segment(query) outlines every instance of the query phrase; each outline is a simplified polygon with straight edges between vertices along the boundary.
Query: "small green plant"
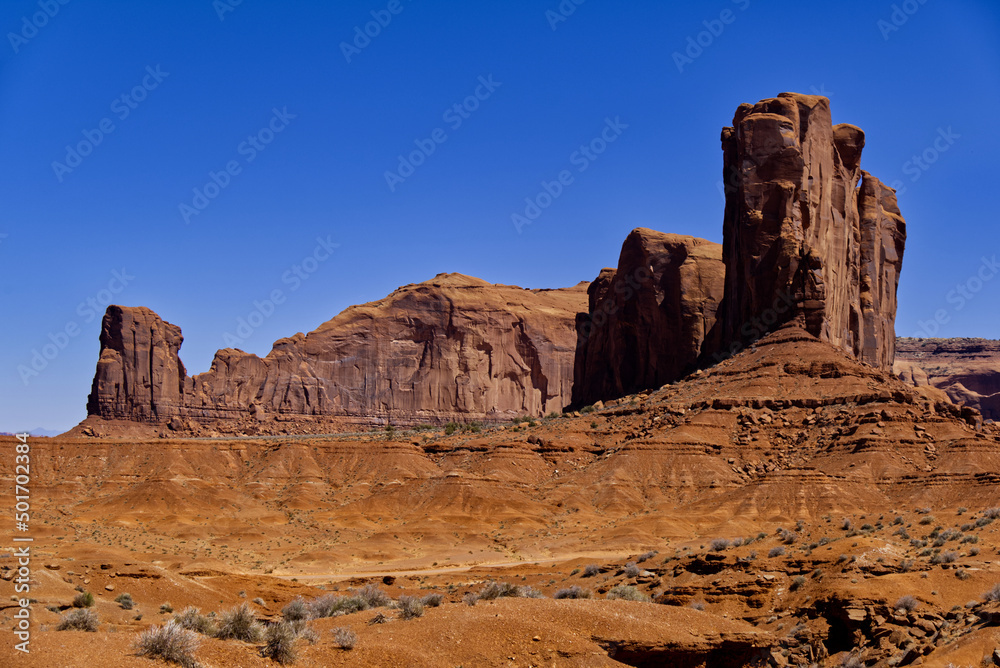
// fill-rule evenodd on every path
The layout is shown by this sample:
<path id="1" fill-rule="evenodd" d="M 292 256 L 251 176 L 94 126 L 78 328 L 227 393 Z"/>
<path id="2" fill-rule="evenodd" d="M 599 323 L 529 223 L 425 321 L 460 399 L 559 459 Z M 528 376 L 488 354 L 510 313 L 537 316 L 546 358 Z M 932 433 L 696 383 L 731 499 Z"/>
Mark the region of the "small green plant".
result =
<path id="1" fill-rule="evenodd" d="M 129 610 L 134 607 L 134 602 L 131 595 L 128 593 L 121 593 L 115 598 L 115 602 L 119 604 L 122 609 Z"/>
<path id="2" fill-rule="evenodd" d="M 174 610 L 172 606 L 169 602 L 164 602 L 159 608 L 160 614 L 165 614 L 172 613 Z"/>
<path id="3" fill-rule="evenodd" d="M 448 422 L 445 426 L 445 434 L 450 435 L 454 434 L 459 428 L 458 423 L 454 422 Z"/>
<path id="4" fill-rule="evenodd" d="M 88 592 L 82 592 L 75 596 L 72 603 L 73 607 L 78 608 L 88 608 L 94 606 L 94 597 L 92 593 Z"/>
<path id="5" fill-rule="evenodd" d="M 579 411 L 582 414 L 588 414 L 592 413 L 596 410 L 595 409 L 592 405 L 588 405 L 581 408 Z"/>

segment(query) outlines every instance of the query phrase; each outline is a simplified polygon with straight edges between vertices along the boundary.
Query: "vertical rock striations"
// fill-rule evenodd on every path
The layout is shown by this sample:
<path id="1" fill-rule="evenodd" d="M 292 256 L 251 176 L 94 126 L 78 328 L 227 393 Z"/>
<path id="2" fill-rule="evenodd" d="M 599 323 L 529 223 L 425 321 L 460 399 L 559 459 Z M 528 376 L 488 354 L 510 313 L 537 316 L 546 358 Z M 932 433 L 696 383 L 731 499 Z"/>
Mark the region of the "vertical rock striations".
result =
<path id="1" fill-rule="evenodd" d="M 234 349 L 218 350 L 208 372 L 188 378 L 177 355 L 182 341 L 180 329 L 145 308 L 109 307 L 103 322 L 101 354 L 87 412 L 99 418 L 175 425 L 192 429 L 199 424 L 223 431 L 269 430 L 275 421 L 286 423 L 282 429 L 337 418 L 360 422 L 396 422 L 402 424 L 539 415 L 560 410 L 570 401 L 575 349 L 574 317 L 585 305 L 587 283 L 560 290 L 531 290 L 492 284 L 460 274 L 443 274 L 423 283 L 402 287 L 381 301 L 351 307 L 314 331 L 279 340 L 265 358 Z"/>
<path id="2" fill-rule="evenodd" d="M 605 269 L 589 288 L 589 311 L 577 317 L 578 340 L 572 403 L 581 405 L 663 385 L 693 370 L 704 340 L 715 323 L 717 306 L 723 294 L 724 270 L 720 245 L 702 239 L 639 228 L 631 232 L 623 244 L 617 270 Z"/>
<path id="3" fill-rule="evenodd" d="M 723 233 L 726 280 L 716 349 L 705 353 L 732 353 L 786 322 L 795 322 L 812 334 L 881 369 L 891 369 L 894 347 L 895 298 L 905 239 L 905 227 L 893 191 L 859 168 L 865 133 L 850 124 L 832 125 L 828 99 L 784 92 L 776 98 L 739 106 L 732 125 L 722 131 L 726 201 Z"/>

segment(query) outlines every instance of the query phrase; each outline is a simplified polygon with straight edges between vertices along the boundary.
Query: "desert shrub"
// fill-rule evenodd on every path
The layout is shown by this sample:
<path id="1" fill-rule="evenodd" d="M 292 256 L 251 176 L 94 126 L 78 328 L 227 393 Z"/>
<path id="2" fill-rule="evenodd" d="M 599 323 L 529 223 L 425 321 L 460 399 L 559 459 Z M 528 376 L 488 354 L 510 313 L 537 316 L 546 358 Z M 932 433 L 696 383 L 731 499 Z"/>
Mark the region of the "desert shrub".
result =
<path id="1" fill-rule="evenodd" d="M 636 561 L 638 563 L 642 563 L 656 556 L 659 553 L 655 550 L 651 550 L 640 555 L 639 556 Z"/>
<path id="2" fill-rule="evenodd" d="M 768 553 L 768 557 L 775 557 L 784 556 L 786 552 L 784 547 L 781 546 L 777 546 L 770 549 Z"/>
<path id="3" fill-rule="evenodd" d="M 471 607 L 475 606 L 479 599 L 479 595 L 473 592 L 469 592 L 464 595 L 462 601 Z"/>
<path id="4" fill-rule="evenodd" d="M 903 559 L 900 563 L 900 570 L 903 572 L 907 572 L 911 570 L 915 562 L 911 559 Z"/>
<path id="5" fill-rule="evenodd" d="M 958 569 L 955 574 L 960 580 L 968 580 L 973 576 L 965 569 Z"/>
<path id="6" fill-rule="evenodd" d="M 518 596 L 524 598 L 540 599 L 546 597 L 544 593 L 530 586 L 525 585 L 520 587 L 519 588 Z"/>
<path id="7" fill-rule="evenodd" d="M 968 549 L 968 556 L 977 556 L 979 553 L 979 549 L 975 547 Z"/>
<path id="8" fill-rule="evenodd" d="M 781 529 L 779 533 L 780 533 L 780 538 L 783 543 L 787 545 L 794 544 L 798 540 L 798 536 L 795 532 L 784 529 Z"/>
<path id="9" fill-rule="evenodd" d="M 264 633 L 264 646 L 261 651 L 261 655 L 271 659 L 283 665 L 293 663 L 297 657 L 296 643 L 298 635 L 291 623 L 286 621 L 270 625 Z"/>
<path id="10" fill-rule="evenodd" d="M 426 607 L 437 607 L 441 605 L 444 598 L 442 594 L 438 593 L 431 593 L 426 595 L 420 599 L 421 604 Z"/>
<path id="11" fill-rule="evenodd" d="M 302 597 L 298 597 L 290 602 L 282 608 L 282 615 L 286 621 L 296 621 L 308 619 L 310 615 L 309 608 L 305 601 Z"/>
<path id="12" fill-rule="evenodd" d="M 389 619 L 383 612 L 378 612 L 367 622 L 369 626 L 370 625 L 382 624 L 386 623 Z"/>
<path id="13" fill-rule="evenodd" d="M 257 597 L 253 599 L 253 603 L 257 605 L 262 607 L 266 606 L 266 605 L 265 601 L 261 598 Z"/>
<path id="14" fill-rule="evenodd" d="M 594 412 L 595 410 L 593 406 L 592 405 L 588 405 L 581 408 L 579 412 L 582 414 L 589 414 Z"/>
<path id="15" fill-rule="evenodd" d="M 402 595 L 397 599 L 397 606 L 399 610 L 399 618 L 405 620 L 413 619 L 422 616 L 424 612 L 424 607 L 420 600 L 412 596 Z"/>
<path id="16" fill-rule="evenodd" d="M 817 568 L 812 571 L 811 576 L 813 579 L 821 578 L 823 574 L 823 570 L 821 568 Z"/>
<path id="17" fill-rule="evenodd" d="M 978 543 L 980 537 L 976 535 L 965 535 L 960 541 L 961 544 L 970 543 Z"/>
<path id="18" fill-rule="evenodd" d="M 600 566 L 596 564 L 588 564 L 584 569 L 582 577 L 593 577 L 601 572 Z"/>
<path id="19" fill-rule="evenodd" d="M 445 426 L 445 434 L 450 435 L 454 434 L 459 428 L 458 423 L 454 422 L 448 422 Z"/>
<path id="20" fill-rule="evenodd" d="M 391 599 L 388 594 L 374 584 L 368 584 L 356 592 L 356 595 L 366 602 L 371 608 L 387 606 L 391 603 Z"/>
<path id="21" fill-rule="evenodd" d="M 954 563 L 958 558 L 958 553 L 954 551 L 947 551 L 934 555 L 931 560 L 931 564 Z"/>
<path id="22" fill-rule="evenodd" d="M 78 608 L 88 608 L 94 606 L 94 597 L 92 593 L 88 592 L 82 592 L 75 596 L 72 602 L 73 607 Z"/>
<path id="23" fill-rule="evenodd" d="M 904 519 L 902 516 L 896 515 L 892 523 L 894 525 L 903 525 L 904 523 Z"/>
<path id="24" fill-rule="evenodd" d="M 874 526 L 868 523 L 861 525 L 861 531 L 872 531 L 874 530 Z"/>
<path id="25" fill-rule="evenodd" d="M 193 632 L 181 627 L 172 620 L 163 626 L 153 626 L 142 633 L 135 642 L 135 649 L 140 656 L 160 659 L 178 664 L 184 668 L 196 668 L 200 665 L 193 655 L 200 643 L 198 636 Z"/>
<path id="26" fill-rule="evenodd" d="M 256 619 L 252 610 L 245 602 L 221 614 L 218 628 L 216 632 L 216 637 L 222 639 L 234 639 L 249 642 L 259 642 L 263 634 L 263 627 Z"/>
<path id="27" fill-rule="evenodd" d="M 356 645 L 358 638 L 356 634 L 349 628 L 345 627 L 339 627 L 332 629 L 333 641 L 334 645 L 339 648 L 345 650 L 352 650 Z"/>
<path id="28" fill-rule="evenodd" d="M 705 610 L 705 604 L 700 601 L 692 601 L 689 605 L 690 608 L 701 611 Z"/>
<path id="29" fill-rule="evenodd" d="M 803 586 L 806 582 L 806 578 L 800 575 L 792 578 L 789 589 L 793 591 L 798 589 Z"/>
<path id="30" fill-rule="evenodd" d="M 982 516 L 988 519 L 994 520 L 1000 517 L 1000 507 L 995 507 L 987 509 L 982 512 Z"/>
<path id="31" fill-rule="evenodd" d="M 853 525 L 852 521 L 848 518 L 844 518 L 841 523 L 841 529 L 845 531 L 849 531 L 853 529 Z"/>
<path id="32" fill-rule="evenodd" d="M 570 587 L 557 590 L 553 597 L 555 599 L 578 599 L 591 598 L 592 594 L 591 590 L 584 589 L 576 585 Z"/>
<path id="33" fill-rule="evenodd" d="M 712 551 L 722 551 L 730 547 L 731 543 L 728 539 L 720 538 L 715 538 L 710 543 L 710 547 Z"/>
<path id="34" fill-rule="evenodd" d="M 134 601 L 129 593 L 122 593 L 115 598 L 115 602 L 119 604 L 122 609 L 129 610 L 134 607 Z"/>
<path id="35" fill-rule="evenodd" d="M 906 612 L 913 612 L 919 605 L 919 601 L 914 597 L 910 595 L 904 595 L 897 600 L 893 607 L 897 610 L 902 610 Z"/>
<path id="36" fill-rule="evenodd" d="M 61 616 L 60 621 L 56 627 L 56 631 L 75 630 L 94 632 L 98 630 L 99 623 L 96 613 L 89 609 L 85 608 L 73 610 Z"/>
<path id="37" fill-rule="evenodd" d="M 983 599 L 988 602 L 1000 602 L 1000 583 L 998 583 L 989 590 L 983 594 Z"/>
<path id="38" fill-rule="evenodd" d="M 640 570 L 635 562 L 630 562 L 626 564 L 624 571 L 625 576 L 629 578 L 634 578 L 639 576 Z"/>
<path id="39" fill-rule="evenodd" d="M 515 585 L 505 582 L 499 582 L 491 581 L 478 593 L 478 598 L 482 600 L 493 600 L 504 597 L 519 597 L 519 588 Z"/>
<path id="40" fill-rule="evenodd" d="M 165 602 L 160 606 L 159 610 L 161 614 L 165 614 L 172 613 L 174 610 L 172 606 L 169 602 Z"/>
<path id="41" fill-rule="evenodd" d="M 975 527 L 980 528 L 984 527 L 992 523 L 994 520 L 990 518 L 984 517 L 979 517 L 975 523 Z"/>
<path id="42" fill-rule="evenodd" d="M 319 642 L 320 636 L 314 629 L 309 626 L 305 620 L 301 620 L 296 622 L 289 622 L 290 625 L 294 630 L 298 638 L 307 641 L 311 646 Z"/>
<path id="43" fill-rule="evenodd" d="M 925 515 L 919 520 L 919 524 L 924 525 L 929 525 L 936 521 L 933 515 Z"/>
<path id="44" fill-rule="evenodd" d="M 647 596 L 639 591 L 635 586 L 620 584 L 611 588 L 605 597 L 610 600 L 645 601 L 649 600 Z"/>
<path id="45" fill-rule="evenodd" d="M 214 635 L 215 631 L 215 626 L 213 620 L 201 614 L 198 608 L 192 606 L 188 606 L 179 614 L 174 616 L 173 621 L 177 626 L 184 629 L 194 631 L 206 635 Z"/>

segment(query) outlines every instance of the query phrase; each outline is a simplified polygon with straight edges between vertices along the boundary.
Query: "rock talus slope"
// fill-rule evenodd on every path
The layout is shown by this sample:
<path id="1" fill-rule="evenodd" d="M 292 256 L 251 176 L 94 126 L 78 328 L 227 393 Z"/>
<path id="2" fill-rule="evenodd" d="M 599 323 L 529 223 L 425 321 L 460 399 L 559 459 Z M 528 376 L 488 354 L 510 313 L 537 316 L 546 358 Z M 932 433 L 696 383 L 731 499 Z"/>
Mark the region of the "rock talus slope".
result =
<path id="1" fill-rule="evenodd" d="M 459 274 L 443 274 L 427 282 L 402 287 L 383 300 L 349 308 L 311 333 L 278 340 L 265 358 L 234 349 L 219 350 L 209 371 L 189 378 L 177 354 L 183 339 L 180 330 L 145 308 L 108 307 L 101 336 L 101 356 L 88 405 L 88 413 L 101 419 L 173 424 L 175 428 L 197 429 L 200 424 L 231 430 L 250 425 L 291 428 L 296 421 L 307 423 L 337 416 L 365 421 L 409 423 L 538 415 L 562 409 L 570 401 L 576 340 L 571 322 L 585 304 L 587 283 L 561 290 L 532 290 L 496 285 Z"/>

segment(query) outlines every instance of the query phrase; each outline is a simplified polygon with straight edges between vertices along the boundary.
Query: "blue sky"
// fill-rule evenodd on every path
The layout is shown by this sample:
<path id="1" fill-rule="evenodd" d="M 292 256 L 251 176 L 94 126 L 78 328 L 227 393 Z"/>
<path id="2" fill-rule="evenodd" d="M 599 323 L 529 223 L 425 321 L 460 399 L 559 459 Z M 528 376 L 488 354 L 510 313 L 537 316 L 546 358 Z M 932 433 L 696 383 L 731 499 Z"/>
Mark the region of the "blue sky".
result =
<path id="1" fill-rule="evenodd" d="M 0 151 L 0 285 L 5 317 L 0 355 L 0 430 L 69 427 L 82 419 L 99 349 L 100 316 L 106 302 L 147 306 L 184 330 L 182 358 L 191 374 L 207 370 L 214 352 L 239 337 L 241 348 L 264 356 L 275 339 L 314 328 L 351 304 L 378 299 L 400 286 L 451 270 L 524 287 L 561 287 L 589 279 L 614 262 L 627 231 L 639 226 L 721 240 L 720 133 L 739 104 L 791 91 L 829 95 L 835 122 L 854 122 L 868 133 L 862 166 L 885 182 L 897 182 L 909 230 L 897 321 L 898 333 L 1000 338 L 1000 280 L 977 280 L 984 262 L 1000 252 L 995 196 L 996 117 L 1000 102 L 1000 4 L 984 1 L 792 3 L 748 0 L 681 3 L 537 0 L 449 3 L 422 0 L 321 2 L 245 0 L 108 1 L 6 0 L 0 6 Z M 533 222 L 518 229 L 510 219 L 543 191 L 543 181 L 558 194 Z M 284 301 L 250 331 L 239 324 L 278 289 Z M 614 139 L 599 156 L 575 153 L 603 133 Z M 49 357 L 36 375 L 23 373 L 47 344 Z M 397 158 L 421 150 L 411 173 Z M 552 185 L 568 169 L 573 182 Z"/>

